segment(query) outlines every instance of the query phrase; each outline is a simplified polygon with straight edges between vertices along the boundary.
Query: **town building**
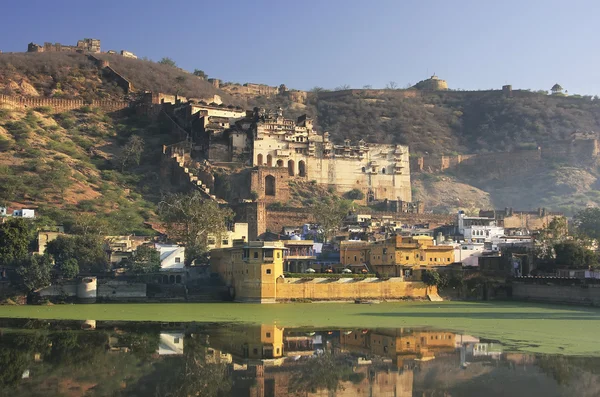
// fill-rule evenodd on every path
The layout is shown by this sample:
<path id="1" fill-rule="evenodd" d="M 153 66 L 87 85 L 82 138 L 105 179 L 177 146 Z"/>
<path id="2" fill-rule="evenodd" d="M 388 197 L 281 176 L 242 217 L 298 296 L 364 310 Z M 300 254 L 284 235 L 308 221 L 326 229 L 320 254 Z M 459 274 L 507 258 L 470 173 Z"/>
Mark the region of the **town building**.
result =
<path id="1" fill-rule="evenodd" d="M 209 234 L 207 238 L 207 245 L 209 250 L 220 248 L 229 248 L 233 246 L 233 240 L 248 241 L 248 223 L 236 223 L 227 228 L 229 229 L 226 232 L 219 236 Z"/>
<path id="2" fill-rule="evenodd" d="M 234 241 L 233 248 L 217 249 L 211 250 L 211 271 L 220 275 L 226 285 L 230 287 L 231 293 L 237 301 L 268 303 L 276 301 L 276 279 L 283 275 L 283 263 L 286 249 L 283 242 L 264 242 L 258 241 L 250 242 Z"/>
<path id="3" fill-rule="evenodd" d="M 110 262 L 113 266 L 119 264 L 123 259 L 130 258 L 138 247 L 148 241 L 147 237 L 127 235 L 128 236 L 107 236 L 104 238 L 105 242 L 105 248 Z"/>
<path id="4" fill-rule="evenodd" d="M 533 232 L 539 231 L 544 229 L 556 218 L 565 218 L 564 214 L 560 212 L 553 212 L 549 211 L 545 208 L 539 208 L 534 211 L 517 211 L 512 208 L 506 208 L 503 210 L 481 210 L 479 213 L 479 217 L 494 218 L 498 225 L 512 232 L 509 234 L 516 234 L 520 231 Z"/>
<path id="5" fill-rule="evenodd" d="M 184 282 L 186 274 L 185 259 L 185 247 L 167 244 L 155 244 L 155 248 L 160 254 L 161 267 L 160 272 L 163 273 L 162 278 L 162 282 L 165 284 L 180 284 Z"/>
<path id="6" fill-rule="evenodd" d="M 459 211 L 457 218 L 457 228 L 458 234 L 463 236 L 464 240 L 468 242 L 479 243 L 491 242 L 493 238 L 496 238 L 504 235 L 504 228 L 497 225 L 496 217 L 473 217 L 467 216 L 463 211 Z"/>
<path id="7" fill-rule="evenodd" d="M 292 273 L 303 273 L 307 271 L 307 269 L 312 268 L 317 258 L 317 255 L 314 249 L 314 242 L 311 240 L 302 240 L 297 236 L 293 236 L 292 239 L 284 241 L 284 245 L 287 250 L 286 252 L 284 264 L 284 271 Z"/>
<path id="8" fill-rule="evenodd" d="M 379 279 L 375 277 L 365 277 L 357 281 L 351 278 L 327 279 L 319 276 L 313 272 L 302 277 L 286 276 L 284 272 L 284 264 L 288 259 L 289 251 L 309 249 L 308 242 L 303 242 L 304 246 L 295 246 L 293 240 L 289 240 L 289 248 L 281 241 L 270 242 L 266 241 L 251 241 L 246 243 L 235 240 L 233 248 L 217 249 L 212 250 L 210 261 L 212 273 L 217 273 L 229 289 L 231 295 L 236 301 L 245 302 L 270 303 L 300 299 L 323 300 L 388 299 L 399 299 L 408 297 L 421 298 L 436 292 L 435 287 L 428 287 L 420 281 L 407 281 L 402 277 Z M 309 260 L 310 252 L 301 252 L 291 254 L 289 261 Z"/>
<path id="9" fill-rule="evenodd" d="M 398 277 L 402 277 L 421 280 L 422 271 L 427 269 L 450 266 L 454 263 L 454 247 L 443 245 L 435 245 L 432 237 L 426 236 L 400 236 L 396 235 L 388 239 L 372 243 L 369 252 L 369 264 L 378 274 Z"/>

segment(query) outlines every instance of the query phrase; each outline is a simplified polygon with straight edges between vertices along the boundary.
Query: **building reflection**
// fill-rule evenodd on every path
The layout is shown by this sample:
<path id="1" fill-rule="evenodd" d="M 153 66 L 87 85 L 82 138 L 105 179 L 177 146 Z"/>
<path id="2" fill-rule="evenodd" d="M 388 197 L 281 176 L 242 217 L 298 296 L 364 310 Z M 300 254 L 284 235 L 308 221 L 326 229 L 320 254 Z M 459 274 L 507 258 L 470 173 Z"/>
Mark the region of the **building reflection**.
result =
<path id="1" fill-rule="evenodd" d="M 109 375 L 109 368 L 97 368 L 98 375 L 105 372 L 107 377 L 122 376 L 121 385 L 129 384 L 124 391 L 135 396 L 153 392 L 162 385 L 170 385 L 185 381 L 185 373 L 195 373 L 201 384 L 222 382 L 222 395 L 257 397 L 296 396 L 316 397 L 349 396 L 391 397 L 465 395 L 478 395 L 465 392 L 475 379 L 500 384 L 500 379 L 520 379 L 524 382 L 533 377 L 551 391 L 553 378 L 569 383 L 579 375 L 568 367 L 573 363 L 565 358 L 506 352 L 499 343 L 467 335 L 438 330 L 406 328 L 388 329 L 336 329 L 288 328 L 273 324 L 251 325 L 213 325 L 186 323 L 141 324 L 106 322 L 89 320 L 85 322 L 62 323 L 57 326 L 42 323 L 44 332 L 34 338 L 28 333 L 0 333 L 0 341 L 6 349 L 23 349 L 20 367 L 14 369 L 16 384 L 26 385 L 44 381 L 42 368 L 52 365 L 61 373 L 60 366 L 74 366 L 70 376 L 76 376 L 76 366 L 82 367 L 93 358 L 108 353 L 105 363 L 113 366 L 122 363 L 124 369 L 143 368 L 149 371 L 145 381 L 134 381 L 130 374 Z M 7 326 L 16 330 L 16 323 Z M 183 396 L 195 391 L 186 390 Z M 218 379 L 214 374 L 224 374 Z"/>

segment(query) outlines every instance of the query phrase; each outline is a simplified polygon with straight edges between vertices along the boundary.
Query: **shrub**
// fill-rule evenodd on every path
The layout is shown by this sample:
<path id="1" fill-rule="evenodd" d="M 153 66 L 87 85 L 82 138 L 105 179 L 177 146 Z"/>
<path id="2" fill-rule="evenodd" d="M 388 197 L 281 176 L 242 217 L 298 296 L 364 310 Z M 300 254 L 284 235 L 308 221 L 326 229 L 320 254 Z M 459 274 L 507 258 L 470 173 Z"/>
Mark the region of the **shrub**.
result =
<path id="1" fill-rule="evenodd" d="M 54 109 L 50 106 L 42 106 L 34 108 L 35 111 L 44 114 L 51 114 L 53 110 Z"/>
<path id="2" fill-rule="evenodd" d="M 365 198 L 364 193 L 360 190 L 355 188 L 349 191 L 344 194 L 344 198 L 351 200 L 361 200 Z"/>

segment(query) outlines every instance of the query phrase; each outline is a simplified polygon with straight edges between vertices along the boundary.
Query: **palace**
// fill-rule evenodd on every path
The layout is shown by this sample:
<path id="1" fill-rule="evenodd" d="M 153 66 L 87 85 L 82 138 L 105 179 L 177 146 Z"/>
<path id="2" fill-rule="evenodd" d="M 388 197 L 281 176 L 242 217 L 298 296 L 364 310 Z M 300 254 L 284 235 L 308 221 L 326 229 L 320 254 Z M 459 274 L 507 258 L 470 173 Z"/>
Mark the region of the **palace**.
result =
<path id="1" fill-rule="evenodd" d="M 237 121 L 214 120 L 208 115 L 200 115 L 194 135 L 208 160 L 212 162 L 242 162 L 253 167 L 250 190 L 258 193 L 258 198 L 267 202 L 288 201 L 288 183 L 291 179 L 299 178 L 332 188 L 340 195 L 356 189 L 362 192 L 367 201 L 400 200 L 406 202 L 411 202 L 411 194 L 408 146 L 372 144 L 362 141 L 352 144 L 349 139 L 338 145 L 330 141 L 329 133 L 318 134 L 313 127 L 313 120 L 304 115 L 295 120 L 284 118 L 281 108 L 271 112 L 256 108 Z"/>

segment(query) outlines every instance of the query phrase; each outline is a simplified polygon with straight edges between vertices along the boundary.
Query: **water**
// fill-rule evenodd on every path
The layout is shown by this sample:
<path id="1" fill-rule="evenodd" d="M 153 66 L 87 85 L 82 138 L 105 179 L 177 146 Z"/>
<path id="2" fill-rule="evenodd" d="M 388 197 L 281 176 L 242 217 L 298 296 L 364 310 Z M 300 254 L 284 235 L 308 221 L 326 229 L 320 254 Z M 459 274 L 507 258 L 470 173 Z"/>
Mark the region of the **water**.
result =
<path id="1" fill-rule="evenodd" d="M 280 327 L 272 323 L 262 325 L 101 321 L 61 321 L 14 319 L 1 319 L 0 324 L 0 396 L 265 396 L 487 396 L 600 396 L 600 357 L 521 353 L 499 342 L 470 335 L 430 328 L 376 328 L 370 329 L 340 328 Z"/>

